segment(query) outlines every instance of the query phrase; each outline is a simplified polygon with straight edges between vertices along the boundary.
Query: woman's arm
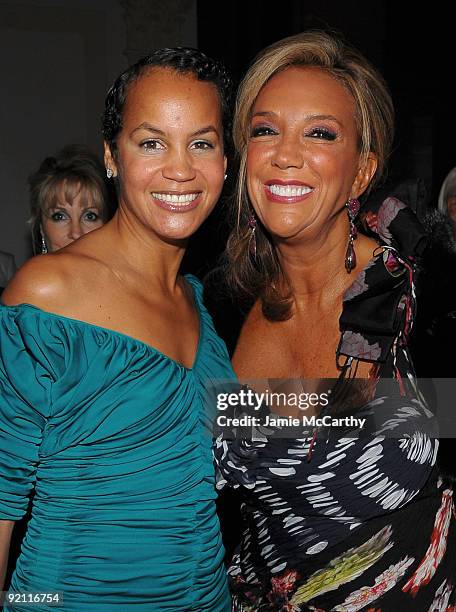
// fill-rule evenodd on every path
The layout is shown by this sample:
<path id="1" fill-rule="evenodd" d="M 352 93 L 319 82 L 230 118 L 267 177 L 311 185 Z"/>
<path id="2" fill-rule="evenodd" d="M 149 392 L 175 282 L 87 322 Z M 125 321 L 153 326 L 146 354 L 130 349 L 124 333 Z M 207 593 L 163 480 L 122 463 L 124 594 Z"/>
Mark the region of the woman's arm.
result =
<path id="1" fill-rule="evenodd" d="M 6 520 L 0 520 L 0 591 L 3 590 L 5 577 L 6 573 L 11 537 L 14 525 L 14 521 Z"/>

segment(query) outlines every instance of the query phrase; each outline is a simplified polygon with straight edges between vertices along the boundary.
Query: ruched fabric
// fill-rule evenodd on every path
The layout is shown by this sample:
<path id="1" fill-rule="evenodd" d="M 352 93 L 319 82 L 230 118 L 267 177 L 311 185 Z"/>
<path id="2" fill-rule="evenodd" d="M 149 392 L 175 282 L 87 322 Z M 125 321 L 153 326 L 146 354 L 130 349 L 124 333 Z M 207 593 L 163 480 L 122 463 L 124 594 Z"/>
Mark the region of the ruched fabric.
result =
<path id="1" fill-rule="evenodd" d="M 34 488 L 32 515 L 9 591 L 17 592 L 63 592 L 65 612 L 92 610 L 225 611 L 230 609 L 223 559 L 223 550 L 215 508 L 214 468 L 212 464 L 211 437 L 204 400 L 207 386 L 212 379 L 234 377 L 224 344 L 215 333 L 210 316 L 202 304 L 201 285 L 195 277 L 186 276 L 192 286 L 200 316 L 200 340 L 193 368 L 186 368 L 150 346 L 128 336 L 104 328 L 45 312 L 31 305 L 0 308 L 0 519 L 18 520 L 25 512 Z M 36 612 L 55 608 L 33 604 Z"/>

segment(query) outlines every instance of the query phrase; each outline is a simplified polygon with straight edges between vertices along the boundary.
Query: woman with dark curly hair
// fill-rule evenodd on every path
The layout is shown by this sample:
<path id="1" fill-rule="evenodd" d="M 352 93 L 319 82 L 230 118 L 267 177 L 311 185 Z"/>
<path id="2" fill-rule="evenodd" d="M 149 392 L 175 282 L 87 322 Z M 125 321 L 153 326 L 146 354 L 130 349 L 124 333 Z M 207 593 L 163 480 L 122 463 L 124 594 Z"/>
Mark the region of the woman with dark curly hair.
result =
<path id="1" fill-rule="evenodd" d="M 223 67 L 195 49 L 160 49 L 123 72 L 108 93 L 103 121 L 106 174 L 115 181 L 120 203 L 112 221 L 56 252 L 30 261 L 19 272 L 3 296 L 0 324 L 0 509 L 1 559 L 5 561 L 11 527 L 25 512 L 33 490 L 31 518 L 10 588 L 11 593 L 60 593 L 65 611 L 98 610 L 168 610 L 220 612 L 230 609 L 215 500 L 214 469 L 203 401 L 207 379 L 233 376 L 225 346 L 216 334 L 202 300 L 200 283 L 195 277 L 178 274 L 188 240 L 209 215 L 221 194 L 226 166 L 224 143 L 230 81 Z M 13 599 L 15 611 L 28 609 L 28 602 Z M 47 611 L 46 598 L 34 608 Z"/>
<path id="2" fill-rule="evenodd" d="M 242 491 L 243 536 L 229 571 L 235 611 L 410 611 L 453 610 L 456 593 L 456 524 L 452 485 L 439 478 L 435 421 L 418 392 L 407 343 L 415 312 L 414 276 L 426 234 L 408 207 L 391 196 L 374 204 L 358 201 L 382 176 L 393 137 L 393 104 L 383 79 L 361 54 L 337 36 L 321 32 L 308 32 L 280 41 L 263 51 L 249 70 L 239 90 L 234 127 L 235 144 L 240 157 L 236 222 L 228 244 L 229 278 L 236 294 L 254 303 L 244 322 L 233 358 L 234 369 L 261 397 L 274 399 L 260 410 L 234 409 L 237 421 L 227 422 L 215 444 L 220 488 L 227 484 Z"/>

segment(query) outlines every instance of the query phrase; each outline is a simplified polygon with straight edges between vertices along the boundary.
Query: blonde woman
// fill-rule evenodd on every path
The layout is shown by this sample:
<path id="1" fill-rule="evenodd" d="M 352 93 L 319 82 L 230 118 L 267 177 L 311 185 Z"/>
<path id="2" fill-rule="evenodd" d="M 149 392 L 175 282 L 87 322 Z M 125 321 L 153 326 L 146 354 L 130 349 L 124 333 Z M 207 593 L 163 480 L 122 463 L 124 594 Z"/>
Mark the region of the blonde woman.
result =
<path id="1" fill-rule="evenodd" d="M 235 294 L 254 303 L 242 327 L 233 359 L 236 374 L 259 385 L 285 380 L 295 388 L 312 378 L 331 400 L 306 408 L 305 414 L 315 425 L 301 423 L 302 412 L 291 403 L 285 415 L 299 420 L 293 430 L 268 418 L 281 413 L 276 406 L 268 407 L 269 413 L 246 437 L 246 429 L 227 428 L 218 438 L 215 452 L 220 473 L 219 486 L 232 485 L 242 493 L 244 528 L 241 544 L 229 570 L 235 611 L 310 610 L 445 610 L 455 599 L 456 526 L 452 488 L 441 484 L 435 464 L 437 445 L 432 417 L 417 392 L 407 344 L 414 315 L 414 270 L 424 245 L 424 232 L 410 210 L 392 197 L 371 208 L 359 201 L 383 176 L 393 136 L 393 105 L 384 80 L 360 53 L 336 36 L 320 32 L 308 32 L 280 41 L 263 51 L 246 74 L 238 94 L 233 137 L 241 160 L 237 199 L 237 220 L 227 248 L 229 278 Z"/>
<path id="2" fill-rule="evenodd" d="M 110 216 L 112 206 L 103 166 L 95 154 L 82 145 L 68 145 L 55 155 L 44 159 L 37 170 L 29 177 L 29 181 L 32 215 L 30 220 L 34 253 L 52 253 L 68 245 L 87 233 L 102 226 Z"/>

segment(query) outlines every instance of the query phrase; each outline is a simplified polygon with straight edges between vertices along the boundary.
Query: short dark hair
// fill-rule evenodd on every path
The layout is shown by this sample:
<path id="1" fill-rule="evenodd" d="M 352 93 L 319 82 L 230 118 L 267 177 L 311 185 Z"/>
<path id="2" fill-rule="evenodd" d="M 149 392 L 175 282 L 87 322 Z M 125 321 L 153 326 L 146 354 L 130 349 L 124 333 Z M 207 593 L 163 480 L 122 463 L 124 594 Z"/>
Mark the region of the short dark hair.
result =
<path id="1" fill-rule="evenodd" d="M 199 80 L 213 84 L 217 89 L 220 99 L 225 149 L 229 149 L 231 134 L 232 81 L 226 69 L 222 63 L 207 56 L 197 49 L 184 47 L 160 49 L 141 59 L 124 71 L 116 80 L 108 92 L 105 101 L 105 107 L 102 117 L 102 133 L 113 154 L 116 150 L 116 139 L 122 128 L 123 113 L 129 85 L 135 81 L 150 69 L 156 67 L 168 68 L 179 73 L 193 75 Z"/>

